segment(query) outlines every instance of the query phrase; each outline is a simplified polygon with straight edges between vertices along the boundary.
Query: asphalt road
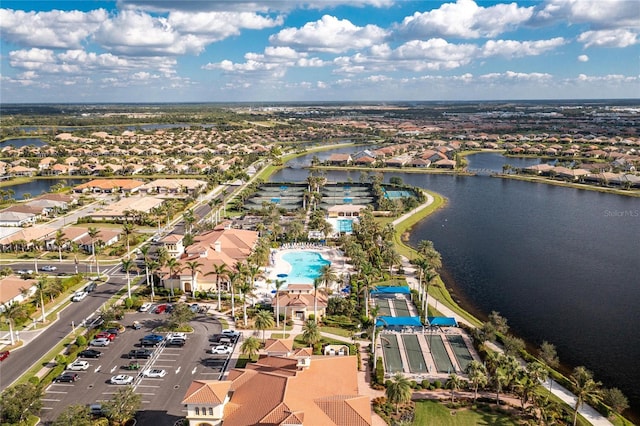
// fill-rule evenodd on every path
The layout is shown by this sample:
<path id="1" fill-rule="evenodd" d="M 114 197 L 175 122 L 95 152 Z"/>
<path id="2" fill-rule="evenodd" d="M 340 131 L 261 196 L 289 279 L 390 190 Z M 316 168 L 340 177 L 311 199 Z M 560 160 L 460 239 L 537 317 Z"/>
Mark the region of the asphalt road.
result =
<path id="1" fill-rule="evenodd" d="M 110 277 L 108 282 L 99 284 L 97 289 L 80 302 L 72 303 L 59 313 L 59 319 L 42 332 L 27 345 L 12 351 L 11 356 L 0 364 L 0 390 L 3 390 L 17 379 L 51 349 L 72 331 L 72 322 L 77 325 L 97 312 L 101 306 L 125 284 L 125 279 L 120 277 Z"/>

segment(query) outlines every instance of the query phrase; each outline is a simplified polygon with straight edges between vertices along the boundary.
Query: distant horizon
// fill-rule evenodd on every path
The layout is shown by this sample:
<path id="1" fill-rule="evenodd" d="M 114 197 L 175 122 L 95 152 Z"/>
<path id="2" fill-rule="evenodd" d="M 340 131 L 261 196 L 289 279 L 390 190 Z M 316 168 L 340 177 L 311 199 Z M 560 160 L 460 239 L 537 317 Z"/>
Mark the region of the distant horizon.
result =
<path id="1" fill-rule="evenodd" d="M 0 13 L 0 99 L 10 103 L 108 103 L 397 102 L 384 100 L 405 98 L 405 102 L 557 99 L 625 99 L 631 94 L 640 94 L 638 59 L 640 8 L 636 0 L 457 0 L 225 0 L 169 2 L 162 0 L 98 0 L 90 2 L 26 2 L 22 0 L 3 0 Z"/>

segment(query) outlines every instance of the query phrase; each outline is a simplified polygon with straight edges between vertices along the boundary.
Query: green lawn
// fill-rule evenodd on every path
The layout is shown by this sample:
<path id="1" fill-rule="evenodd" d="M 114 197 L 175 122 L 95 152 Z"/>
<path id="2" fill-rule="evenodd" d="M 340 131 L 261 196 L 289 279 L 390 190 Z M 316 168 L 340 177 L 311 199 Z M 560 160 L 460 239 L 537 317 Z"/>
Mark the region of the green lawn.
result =
<path id="1" fill-rule="evenodd" d="M 433 401 L 421 401 L 415 403 L 415 416 L 413 425 L 428 426 L 432 425 L 443 426 L 461 426 L 490 425 L 495 426 L 517 425 L 519 424 L 506 415 L 494 413 L 487 413 L 479 411 L 473 411 L 468 409 L 452 410 L 448 409 L 444 404 Z"/>

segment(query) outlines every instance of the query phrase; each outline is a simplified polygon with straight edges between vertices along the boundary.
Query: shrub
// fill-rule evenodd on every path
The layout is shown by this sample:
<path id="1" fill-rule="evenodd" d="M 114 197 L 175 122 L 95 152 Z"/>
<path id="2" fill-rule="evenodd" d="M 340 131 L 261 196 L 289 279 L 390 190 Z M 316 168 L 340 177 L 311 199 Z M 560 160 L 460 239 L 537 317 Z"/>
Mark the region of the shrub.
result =
<path id="1" fill-rule="evenodd" d="M 313 321 L 315 321 L 315 314 L 309 314 L 308 316 L 308 320 Z"/>
<path id="2" fill-rule="evenodd" d="M 38 386 L 40 382 L 40 380 L 37 376 L 33 376 L 28 379 L 29 383 L 34 384 L 32 385 Z"/>
<path id="3" fill-rule="evenodd" d="M 55 362 L 59 365 L 63 365 L 65 368 L 68 362 L 67 357 L 64 355 L 60 354 L 55 357 Z"/>
<path id="4" fill-rule="evenodd" d="M 383 384 L 384 380 L 384 367 L 382 357 L 378 357 L 376 364 L 375 379 L 376 383 Z"/>
<path id="5" fill-rule="evenodd" d="M 126 298 L 124 302 L 125 308 L 127 309 L 131 309 L 134 303 L 132 298 Z"/>
<path id="6" fill-rule="evenodd" d="M 416 388 L 418 384 L 415 380 L 411 380 L 410 383 L 411 388 L 414 389 Z"/>
<path id="7" fill-rule="evenodd" d="M 87 345 L 87 340 L 83 335 L 79 335 L 76 339 L 76 345 L 80 347 L 83 347 Z"/>
<path id="8" fill-rule="evenodd" d="M 434 388 L 436 389 L 440 389 L 442 388 L 442 384 L 441 381 L 437 380 L 436 379 L 433 383 Z"/>
<path id="9" fill-rule="evenodd" d="M 431 384 L 428 380 L 424 379 L 426 380 L 422 380 L 421 384 L 423 389 L 429 389 L 431 385 Z"/>

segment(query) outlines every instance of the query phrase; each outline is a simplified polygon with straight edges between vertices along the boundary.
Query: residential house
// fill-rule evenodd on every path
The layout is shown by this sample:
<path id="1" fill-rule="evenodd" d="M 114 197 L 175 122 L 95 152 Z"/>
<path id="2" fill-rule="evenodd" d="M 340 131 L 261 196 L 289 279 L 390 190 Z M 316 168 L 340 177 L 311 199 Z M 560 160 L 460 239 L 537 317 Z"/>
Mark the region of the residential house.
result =
<path id="1" fill-rule="evenodd" d="M 109 193 L 116 192 L 133 193 L 137 192 L 144 183 L 143 181 L 128 179 L 97 179 L 78 185 L 72 189 L 75 192 L 98 192 Z"/>
<path id="2" fill-rule="evenodd" d="M 335 154 L 335 153 L 330 155 L 330 157 L 325 161 L 329 164 L 334 165 L 347 165 L 352 163 L 352 158 L 350 154 Z"/>
<path id="3" fill-rule="evenodd" d="M 10 275 L 6 277 L 0 278 L 0 312 L 4 311 L 3 306 L 5 305 L 9 306 L 15 303 L 22 303 L 34 294 L 36 290 L 35 284 L 37 280 L 31 279 L 26 280 L 15 275 Z"/>
<path id="4" fill-rule="evenodd" d="M 0 226 L 15 227 L 21 227 L 30 226 L 36 223 L 37 219 L 37 215 L 33 213 L 26 213 L 22 212 L 12 211 L 6 209 L 1 211 L 0 212 Z"/>

